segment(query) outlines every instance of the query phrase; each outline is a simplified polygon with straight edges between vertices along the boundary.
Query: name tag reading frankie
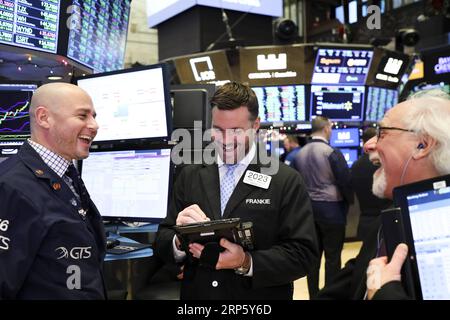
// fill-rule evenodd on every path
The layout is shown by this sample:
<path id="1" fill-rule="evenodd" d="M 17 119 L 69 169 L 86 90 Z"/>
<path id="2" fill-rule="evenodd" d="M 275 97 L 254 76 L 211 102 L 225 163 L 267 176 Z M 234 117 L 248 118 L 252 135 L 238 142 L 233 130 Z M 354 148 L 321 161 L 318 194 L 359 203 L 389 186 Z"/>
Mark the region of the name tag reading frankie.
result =
<path id="1" fill-rule="evenodd" d="M 243 182 L 247 184 L 251 185 L 265 189 L 269 188 L 272 177 L 271 176 L 256 172 L 254 171 L 248 170 L 245 172 L 245 176 Z"/>

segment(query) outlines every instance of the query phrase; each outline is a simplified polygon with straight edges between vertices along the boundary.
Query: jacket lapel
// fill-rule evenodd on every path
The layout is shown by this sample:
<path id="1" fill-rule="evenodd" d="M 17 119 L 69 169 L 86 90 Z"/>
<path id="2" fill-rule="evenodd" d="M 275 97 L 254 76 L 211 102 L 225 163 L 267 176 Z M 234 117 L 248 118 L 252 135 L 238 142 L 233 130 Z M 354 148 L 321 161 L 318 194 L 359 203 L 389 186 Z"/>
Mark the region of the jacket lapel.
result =
<path id="1" fill-rule="evenodd" d="M 34 149 L 25 141 L 18 154 L 18 155 L 23 162 L 33 173 L 38 179 L 49 185 L 50 188 L 55 195 L 67 206 L 79 216 L 78 211 L 82 209 L 80 202 L 76 198 L 75 196 L 63 179 L 58 176 L 54 171 L 49 168 Z"/>
<path id="2" fill-rule="evenodd" d="M 210 212 L 205 212 L 210 218 L 216 220 L 221 219 L 220 198 L 220 186 L 218 168 L 217 164 L 212 165 L 205 165 L 203 169 L 200 172 L 200 177 L 202 184 L 202 186 L 209 204 Z"/>

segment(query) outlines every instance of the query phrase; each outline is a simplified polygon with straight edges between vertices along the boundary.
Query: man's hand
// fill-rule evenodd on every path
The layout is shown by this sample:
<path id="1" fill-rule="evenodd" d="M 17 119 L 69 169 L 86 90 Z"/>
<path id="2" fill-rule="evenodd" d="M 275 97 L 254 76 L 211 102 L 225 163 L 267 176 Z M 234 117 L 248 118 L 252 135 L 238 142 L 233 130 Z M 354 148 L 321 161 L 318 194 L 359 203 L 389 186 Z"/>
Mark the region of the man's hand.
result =
<path id="1" fill-rule="evenodd" d="M 218 261 L 216 265 L 216 270 L 225 269 L 233 269 L 237 268 L 241 266 L 245 258 L 245 254 L 243 248 L 239 245 L 233 243 L 229 241 L 224 238 L 220 239 L 220 245 L 226 249 L 220 253 Z M 200 244 L 196 243 L 190 243 L 189 246 L 189 250 L 193 256 L 199 259 L 203 250 L 204 246 Z"/>
<path id="2" fill-rule="evenodd" d="M 390 262 L 387 264 L 387 256 L 374 259 L 370 260 L 369 266 L 367 270 L 367 278 L 368 300 L 372 299 L 377 290 L 381 288 L 385 284 L 392 281 L 401 281 L 401 269 L 404 262 L 407 256 L 408 248 L 406 244 L 401 243 L 397 247 Z"/>
<path id="3" fill-rule="evenodd" d="M 200 208 L 198 205 L 194 204 L 186 208 L 179 213 L 176 220 L 176 225 L 182 225 L 190 223 L 201 222 L 210 220 L 206 215 Z"/>

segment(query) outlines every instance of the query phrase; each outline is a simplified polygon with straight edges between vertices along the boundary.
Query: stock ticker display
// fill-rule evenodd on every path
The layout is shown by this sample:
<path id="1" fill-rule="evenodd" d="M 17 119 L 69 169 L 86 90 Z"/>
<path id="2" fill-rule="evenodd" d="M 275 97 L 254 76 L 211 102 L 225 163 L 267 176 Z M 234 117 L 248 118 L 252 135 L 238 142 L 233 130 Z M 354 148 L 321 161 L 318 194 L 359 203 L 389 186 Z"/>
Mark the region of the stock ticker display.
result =
<path id="1" fill-rule="evenodd" d="M 21 140 L 27 138 L 30 132 L 30 126 L 29 107 L 32 95 L 37 86 L 33 84 L 0 84 L 0 141 L 15 140 Z"/>
<path id="2" fill-rule="evenodd" d="M 73 0 L 74 7 L 71 18 L 71 25 L 68 44 L 67 56 L 76 61 L 91 68 L 96 72 L 102 72 L 122 69 L 125 50 L 125 45 L 129 19 L 130 6 L 131 0 Z"/>
<path id="3" fill-rule="evenodd" d="M 0 43 L 23 47 L 52 53 L 56 53 L 57 47 L 60 0 L 0 0 Z"/>
<path id="4" fill-rule="evenodd" d="M 306 121 L 305 94 L 305 86 L 301 85 L 288 85 L 286 86 L 277 86 L 255 87 L 252 88 L 257 96 L 259 105 L 259 113 L 262 123 L 271 122 Z"/>
<path id="5" fill-rule="evenodd" d="M 364 94 L 365 90 L 364 86 L 317 86 L 313 85 L 311 88 L 311 119 L 316 116 L 324 116 L 334 121 L 362 121 L 362 113 L 364 102 Z"/>
<path id="6" fill-rule="evenodd" d="M 318 50 L 313 74 L 312 83 L 319 84 L 339 84 L 343 85 L 350 84 L 357 84 L 361 85 L 365 83 L 368 71 L 373 55 L 373 50 L 367 50 L 345 49 L 329 48 L 320 48 Z"/>

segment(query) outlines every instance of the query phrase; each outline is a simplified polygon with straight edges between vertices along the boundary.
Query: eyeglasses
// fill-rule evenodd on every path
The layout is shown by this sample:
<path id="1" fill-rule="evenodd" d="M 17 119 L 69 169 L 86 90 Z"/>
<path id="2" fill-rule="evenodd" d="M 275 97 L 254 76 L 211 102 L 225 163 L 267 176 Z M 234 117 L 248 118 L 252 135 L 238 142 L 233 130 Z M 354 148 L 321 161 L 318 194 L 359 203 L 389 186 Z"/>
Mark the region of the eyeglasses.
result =
<path id="1" fill-rule="evenodd" d="M 384 130 L 396 130 L 406 132 L 410 132 L 414 133 L 416 131 L 401 128 L 395 127 L 391 127 L 377 126 L 376 128 L 376 132 L 377 140 L 379 140 L 381 136 L 381 132 Z"/>

